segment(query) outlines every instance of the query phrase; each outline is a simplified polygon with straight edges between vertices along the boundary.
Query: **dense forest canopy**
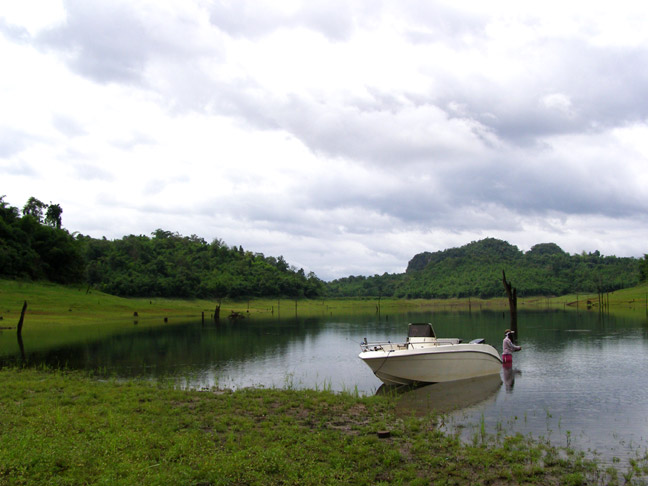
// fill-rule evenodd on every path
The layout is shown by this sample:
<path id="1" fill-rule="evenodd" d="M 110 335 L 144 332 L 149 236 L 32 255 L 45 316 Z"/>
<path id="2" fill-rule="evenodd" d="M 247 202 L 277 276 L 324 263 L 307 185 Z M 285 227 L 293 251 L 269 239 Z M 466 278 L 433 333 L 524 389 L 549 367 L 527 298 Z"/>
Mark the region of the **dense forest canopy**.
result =
<path id="1" fill-rule="evenodd" d="M 132 235 L 113 241 L 88 238 L 84 245 L 87 265 L 87 282 L 109 293 L 127 296 L 132 295 L 149 296 L 218 298 L 274 297 L 281 296 L 293 298 L 307 297 L 312 298 L 321 296 L 323 284 L 312 272 L 307 275 L 303 270 L 292 267 L 281 257 L 266 257 L 262 254 L 246 251 L 241 247 L 229 247 L 218 239 L 209 244 L 195 235 L 188 237 L 158 229 L 153 234 L 152 238 Z"/>
<path id="2" fill-rule="evenodd" d="M 240 246 L 229 247 L 218 238 L 210 243 L 194 235 L 188 237 L 160 229 L 156 230 L 150 237 L 129 235 L 117 240 L 97 239 L 81 235 L 72 235 L 60 226 L 62 210 L 58 205 L 47 205 L 31 197 L 21 213 L 17 208 L 9 206 L 2 197 L 0 201 L 0 277 L 47 280 L 59 283 L 84 283 L 109 293 L 122 296 L 151 296 L 219 299 L 224 297 L 237 298 L 264 297 L 314 298 L 323 294 L 324 283 L 312 273 L 306 274 L 303 269 L 297 269 L 288 264 L 283 257 L 266 257 L 262 254 L 246 251 Z"/>
<path id="3" fill-rule="evenodd" d="M 404 274 L 363 277 L 350 277 L 330 282 L 328 286 L 330 295 L 346 296 L 379 295 L 406 298 L 492 297 L 505 295 L 502 280 L 502 270 L 506 270 L 507 277 L 517 289 L 520 296 L 539 295 L 563 295 L 568 293 L 610 291 L 636 285 L 641 279 L 645 280 L 648 267 L 648 256 L 641 260 L 611 256 L 602 256 L 598 251 L 571 256 L 554 243 L 541 243 L 524 252 L 507 242 L 492 238 L 487 238 L 464 246 L 432 253 L 426 252 L 415 255 L 410 261 Z"/>
<path id="4" fill-rule="evenodd" d="M 47 280 L 59 283 L 79 282 L 83 279 L 85 265 L 82 246 L 65 230 L 61 228 L 61 219 L 62 209 L 57 205 L 47 205 L 33 198 L 30 199 L 21 212 L 17 208 L 7 205 L 3 195 L 0 199 L 0 275 L 12 278 L 28 278 L 38 280 Z"/>
<path id="5" fill-rule="evenodd" d="M 315 275 L 289 265 L 282 256 L 276 257 L 246 251 L 240 246 L 228 246 L 218 238 L 209 243 L 195 235 L 188 237 L 158 228 L 151 236 L 131 235 L 116 240 L 98 239 L 78 234 L 70 234 L 62 225 L 62 208 L 57 204 L 45 204 L 32 196 L 21 211 L 5 202 L 3 195 L 0 199 L 0 276 L 7 278 L 46 280 L 59 283 L 83 283 L 113 294 L 123 296 L 151 296 L 218 299 L 222 298 L 281 297 L 293 298 L 344 297 L 446 298 L 476 296 L 486 298 L 504 295 L 500 272 L 504 269 L 520 295 L 562 295 L 567 293 L 609 291 L 635 285 L 648 278 L 648 254 L 642 259 L 602 256 L 598 251 L 572 256 L 553 243 L 541 243 L 524 252 L 505 241 L 489 238 L 457 248 L 417 254 L 410 260 L 405 273 L 347 277 L 325 283 Z"/>

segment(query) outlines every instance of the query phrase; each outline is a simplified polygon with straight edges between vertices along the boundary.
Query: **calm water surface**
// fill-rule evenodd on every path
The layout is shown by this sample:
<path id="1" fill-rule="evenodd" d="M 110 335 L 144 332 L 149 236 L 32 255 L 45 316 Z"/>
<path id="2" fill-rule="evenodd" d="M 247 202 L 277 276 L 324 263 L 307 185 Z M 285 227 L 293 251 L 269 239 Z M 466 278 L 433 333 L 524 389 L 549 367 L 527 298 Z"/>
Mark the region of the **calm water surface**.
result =
<path id="1" fill-rule="evenodd" d="M 371 394 L 382 391 L 380 382 L 357 356 L 362 339 L 399 341 L 405 338 L 408 322 L 433 322 L 437 336 L 467 339 L 483 337 L 500 351 L 503 330 L 508 326 L 508 317 L 499 312 L 457 313 L 436 312 L 381 316 L 360 316 L 245 320 L 238 323 L 204 324 L 197 322 L 151 327 L 145 325 L 121 324 L 123 329 L 109 337 L 91 332 L 70 331 L 69 344 L 55 344 L 66 341 L 63 330 L 32 333 L 24 331 L 24 359 L 16 342 L 15 332 L 0 332 L 0 363 L 25 359 L 32 363 L 45 363 L 77 369 L 93 369 L 122 377 L 169 378 L 188 388 L 226 387 L 235 389 L 250 386 L 329 389 Z M 399 406 L 403 413 L 426 413 L 429 408 L 448 412 L 448 428 L 459 431 L 467 439 L 478 433 L 482 419 L 488 430 L 506 435 L 517 432 L 546 438 L 559 445 L 569 445 L 598 455 L 604 464 L 646 453 L 648 441 L 648 322 L 645 316 L 627 317 L 602 316 L 592 311 L 521 312 L 519 342 L 524 349 L 515 355 L 512 370 L 497 377 L 464 383 L 432 385 L 401 395 Z"/>

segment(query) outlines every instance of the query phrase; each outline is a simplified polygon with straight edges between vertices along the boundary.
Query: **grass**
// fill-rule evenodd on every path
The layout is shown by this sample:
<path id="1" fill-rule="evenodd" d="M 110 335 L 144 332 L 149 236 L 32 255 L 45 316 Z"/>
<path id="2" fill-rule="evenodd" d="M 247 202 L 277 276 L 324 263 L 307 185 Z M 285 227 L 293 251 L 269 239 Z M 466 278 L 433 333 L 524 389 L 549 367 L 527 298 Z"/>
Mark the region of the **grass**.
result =
<path id="1" fill-rule="evenodd" d="M 168 322 L 191 319 L 211 319 L 215 308 L 220 304 L 220 318 L 225 319 L 234 312 L 247 316 L 289 317 L 297 314 L 301 317 L 329 315 L 364 315 L 377 312 L 378 299 L 295 300 L 283 299 L 261 299 L 237 301 L 226 299 L 221 301 L 151 298 L 122 298 L 79 286 L 66 286 L 41 282 L 23 282 L 0 279 L 0 331 L 16 327 L 24 301 L 28 302 L 24 331 L 50 329 L 59 324 L 69 327 L 85 327 L 98 325 L 108 329 L 113 324 L 138 322 L 138 324 L 159 325 Z M 380 311 L 383 315 L 407 311 L 425 311 L 435 309 L 454 309 L 501 308 L 505 303 L 503 299 L 485 300 L 469 299 L 424 300 L 381 299 Z"/>
<path id="2" fill-rule="evenodd" d="M 614 468 L 603 471 L 574 451 L 559 450 L 547 443 L 516 435 L 489 437 L 481 427 L 477 439 L 466 445 L 456 436 L 445 434 L 437 426 L 439 417 L 399 417 L 394 413 L 397 396 L 362 397 L 356 392 L 334 394 L 325 386 L 323 390 L 249 389 L 236 391 L 180 391 L 165 383 L 152 384 L 137 381 L 99 380 L 79 372 L 9 368 L 0 369 L 0 484 L 176 484 L 199 485 L 258 484 L 499 484 L 638 484 L 647 472 L 645 457 L 623 473 Z M 15 328 L 24 299 L 29 303 L 23 334 L 38 331 L 41 341 L 71 339 L 58 333 L 59 324 L 77 327 L 79 339 L 88 332 L 110 333 L 125 323 L 156 326 L 175 319 L 210 317 L 217 302 L 202 300 L 124 299 L 84 288 L 0 280 L 0 327 Z M 221 302 L 223 319 L 232 311 L 261 315 L 324 315 L 374 312 L 378 303 L 375 299 L 299 301 L 267 300 Z M 507 308 L 505 299 L 411 300 L 381 299 L 380 308 L 383 314 L 405 310 Z M 609 313 L 645 312 L 648 285 L 611 293 Z M 556 298 L 520 298 L 520 309 L 547 306 L 573 308 L 573 301 L 596 300 L 596 296 L 579 295 Z M 390 430 L 389 439 L 378 439 L 378 430 Z"/>
<path id="3" fill-rule="evenodd" d="M 605 484 L 612 476 L 576 454 L 566 454 L 551 446 L 519 435 L 498 440 L 484 439 L 469 445 L 437 429 L 437 416 L 397 418 L 394 412 L 396 397 L 366 397 L 311 390 L 248 389 L 236 391 L 180 391 L 167 384 L 116 380 L 100 381 L 78 372 L 9 368 L 0 371 L 0 485 L 45 484 L 108 484 L 251 485 L 274 484 L 289 485 L 340 484 L 359 485 L 400 484 L 481 485 L 534 484 Z M 378 430 L 390 430 L 389 438 L 378 438 Z"/>
<path id="4" fill-rule="evenodd" d="M 140 320 L 154 319 L 162 321 L 164 317 L 177 317 L 200 316 L 202 312 L 213 312 L 216 304 L 207 301 L 170 299 L 134 299 L 117 297 L 83 287 L 63 286 L 49 283 L 0 280 L 0 315 L 13 326 L 17 323 L 24 300 L 28 302 L 26 325 L 39 326 L 61 323 L 83 326 L 89 323 L 110 320 L 133 320 L 136 311 Z"/>
<path id="5" fill-rule="evenodd" d="M 599 306 L 599 298 L 597 294 L 573 294 L 557 297 L 547 298 L 543 297 L 527 298 L 522 299 L 523 304 L 530 305 L 548 305 L 558 307 L 567 307 L 572 308 L 587 309 L 589 304 L 590 310 L 597 311 L 601 310 L 619 315 L 642 313 L 648 315 L 648 283 L 644 283 L 638 286 L 626 289 L 619 290 L 605 294 L 603 302 L 606 306 L 605 307 Z M 606 305 L 609 301 L 609 307 Z"/>
<path id="6" fill-rule="evenodd" d="M 133 321 L 136 312 L 138 321 L 164 322 L 164 318 L 170 319 L 211 317 L 219 302 L 199 299 L 192 300 L 153 298 L 122 298 L 79 286 L 63 286 L 49 283 L 0 280 L 0 327 L 16 327 L 24 300 L 28 302 L 27 317 L 28 325 L 37 328 L 57 323 L 82 326 L 92 323 L 111 321 Z M 297 312 L 300 316 L 365 314 L 378 311 L 378 299 L 362 299 L 309 300 L 265 299 L 243 301 L 221 300 L 221 318 L 226 318 L 233 312 L 252 315 L 293 315 Z M 391 312 L 436 310 L 451 310 L 508 309 L 507 299 L 416 299 L 410 300 L 383 298 L 380 302 L 380 313 L 387 314 Z M 609 294 L 610 307 L 606 311 L 617 313 L 638 312 L 648 312 L 648 283 L 631 289 L 620 290 Z M 590 301 L 594 310 L 598 310 L 598 298 L 594 293 L 556 297 L 529 297 L 519 298 L 519 308 L 550 307 L 576 308 L 577 303 L 584 309 Z"/>

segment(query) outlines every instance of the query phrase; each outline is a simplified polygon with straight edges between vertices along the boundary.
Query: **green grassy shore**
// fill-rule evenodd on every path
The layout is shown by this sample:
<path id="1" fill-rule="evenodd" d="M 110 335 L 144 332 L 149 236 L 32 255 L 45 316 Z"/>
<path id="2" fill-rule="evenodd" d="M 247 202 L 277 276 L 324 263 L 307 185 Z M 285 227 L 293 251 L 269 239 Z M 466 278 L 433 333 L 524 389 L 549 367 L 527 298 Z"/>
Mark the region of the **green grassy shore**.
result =
<path id="1" fill-rule="evenodd" d="M 0 316 L 5 322 L 0 321 L 0 327 L 17 324 L 24 300 L 28 302 L 27 314 L 30 325 L 37 328 L 58 323 L 83 326 L 100 322 L 124 320 L 132 321 L 135 313 L 140 321 L 163 322 L 163 318 L 172 319 L 201 318 L 203 314 L 208 320 L 220 304 L 220 317 L 226 319 L 233 311 L 245 315 L 269 316 L 279 314 L 290 316 L 297 312 L 299 316 L 360 313 L 374 312 L 379 305 L 381 312 L 390 312 L 434 308 L 472 308 L 509 306 L 505 299 L 465 299 L 429 300 L 377 299 L 320 299 L 316 300 L 300 299 L 296 301 L 291 299 L 219 300 L 144 298 L 121 298 L 84 287 L 64 286 L 48 283 L 11 281 L 0 279 Z"/>
<path id="2" fill-rule="evenodd" d="M 49 327 L 58 323 L 82 326 L 133 319 L 136 312 L 138 321 L 161 323 L 166 319 L 206 318 L 210 319 L 216 307 L 220 304 L 220 318 L 226 318 L 233 312 L 249 315 L 293 315 L 297 313 L 301 316 L 375 312 L 379 306 L 382 313 L 420 310 L 451 309 L 461 310 L 508 309 L 508 302 L 505 298 L 493 299 L 464 298 L 456 299 L 407 300 L 386 298 L 319 300 L 258 299 L 250 301 L 224 300 L 220 301 L 149 298 L 121 298 L 83 287 L 63 286 L 48 283 L 20 282 L 0 279 L 0 328 L 16 327 L 24 301 L 28 301 L 27 316 L 29 326 L 34 328 Z M 600 301 L 607 306 L 604 311 L 618 313 L 648 311 L 648 283 L 644 285 L 607 294 L 602 302 L 596 294 L 569 295 L 558 297 L 526 297 L 518 299 L 518 309 L 545 307 L 576 308 L 598 310 Z"/>
<path id="3" fill-rule="evenodd" d="M 190 485 L 295 485 L 336 484 L 361 485 L 400 484 L 476 485 L 541 484 L 562 485 L 618 483 L 614 471 L 602 471 L 578 454 L 521 436 L 475 437 L 472 444 L 463 444 L 458 438 L 438 431 L 439 416 L 399 418 L 394 414 L 395 397 L 360 397 L 345 393 L 306 390 L 248 389 L 237 391 L 180 391 L 164 383 L 153 384 L 135 381 L 101 381 L 77 372 L 10 368 L 0 372 L 0 485 L 46 484 L 59 485 L 103 484 Z M 387 438 L 378 437 L 384 431 L 390 432 Z"/>
<path id="4" fill-rule="evenodd" d="M 404 418 L 396 414 L 397 396 L 364 397 L 349 393 L 308 390 L 246 389 L 233 392 L 218 390 L 191 391 L 174 389 L 172 384 L 100 379 L 80 372 L 43 369 L 7 367 L 0 370 L 0 485 L 160 484 L 201 485 L 417 484 L 462 485 L 552 484 L 630 484 L 646 475 L 645 460 L 630 463 L 627 470 L 601 469 L 578 453 L 523 436 L 487 435 L 482 431 L 468 444 L 439 430 L 442 416 Z M 216 302 L 149 299 L 124 299 L 81 288 L 0 280 L 0 328 L 7 333 L 15 329 L 24 299 L 29 301 L 24 332 L 38 332 L 62 324 L 79 326 L 79 330 L 107 326 L 106 322 L 132 321 L 136 311 L 140 320 L 163 326 L 163 317 L 172 320 L 213 312 Z M 300 315 L 374 309 L 378 301 L 298 301 Z M 505 306 L 505 300 L 410 301 L 402 302 L 381 299 L 381 310 L 430 307 Z M 222 302 L 222 317 L 233 311 L 266 314 L 295 307 L 294 301 Z M 643 312 L 647 287 L 639 287 L 610 297 L 611 310 Z M 583 297 L 557 299 L 552 305 L 566 306 Z M 548 305 L 545 298 L 535 302 L 521 298 L 522 306 Z M 381 431 L 390 432 L 386 438 L 378 437 Z"/>

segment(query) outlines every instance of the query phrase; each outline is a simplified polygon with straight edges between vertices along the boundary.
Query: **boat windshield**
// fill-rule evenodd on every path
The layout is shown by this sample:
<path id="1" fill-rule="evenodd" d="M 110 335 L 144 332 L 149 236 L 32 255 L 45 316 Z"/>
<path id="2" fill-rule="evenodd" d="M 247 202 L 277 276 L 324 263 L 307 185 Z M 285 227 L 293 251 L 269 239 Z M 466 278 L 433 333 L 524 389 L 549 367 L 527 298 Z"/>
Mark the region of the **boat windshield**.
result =
<path id="1" fill-rule="evenodd" d="M 409 324 L 408 331 L 408 337 L 430 337 L 434 338 L 435 334 L 431 324 L 427 323 L 413 323 Z"/>

